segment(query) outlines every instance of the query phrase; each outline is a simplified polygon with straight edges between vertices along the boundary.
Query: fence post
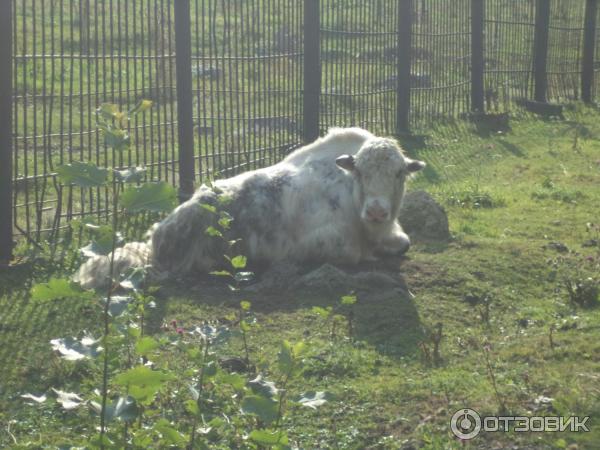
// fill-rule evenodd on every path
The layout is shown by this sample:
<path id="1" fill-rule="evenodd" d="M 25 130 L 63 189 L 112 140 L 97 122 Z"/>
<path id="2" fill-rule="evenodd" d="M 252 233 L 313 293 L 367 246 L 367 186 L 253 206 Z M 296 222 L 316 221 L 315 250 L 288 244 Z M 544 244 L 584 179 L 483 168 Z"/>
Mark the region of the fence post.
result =
<path id="1" fill-rule="evenodd" d="M 485 0 L 471 0 L 471 94 L 471 107 L 473 111 L 484 113 L 485 110 L 484 97 L 484 28 Z"/>
<path id="2" fill-rule="evenodd" d="M 546 103 L 547 99 L 547 70 L 548 48 L 549 29 L 550 19 L 550 0 L 536 0 L 535 34 L 534 35 L 534 56 L 533 67 L 535 87 L 534 88 L 534 101 Z"/>
<path id="3" fill-rule="evenodd" d="M 319 125 L 320 119 L 319 115 L 320 107 L 321 77 L 320 48 L 320 14 L 319 10 L 320 4 L 320 0 L 304 0 L 304 84 L 303 107 L 303 137 L 305 144 L 314 141 L 319 135 Z"/>
<path id="4" fill-rule="evenodd" d="M 194 169 L 194 143 L 192 73 L 191 60 L 191 43 L 190 0 L 174 0 L 176 64 L 177 117 L 179 152 L 179 195 L 180 201 L 185 201 L 193 194 L 195 174 Z"/>
<path id="5" fill-rule="evenodd" d="M 581 84 L 582 82 L 582 100 L 587 103 L 592 103 L 592 89 L 594 82 L 594 64 L 596 37 L 597 15 L 598 5 L 597 0 L 586 0 L 583 50 Z"/>
<path id="6" fill-rule="evenodd" d="M 0 265 L 8 264 L 12 258 L 13 240 L 13 207 L 12 203 L 13 189 L 12 183 L 13 159 L 12 136 L 12 71 L 13 67 L 12 54 L 12 8 L 13 0 L 0 1 L 0 60 L 3 64 L 0 64 Z"/>
<path id="7" fill-rule="evenodd" d="M 413 0 L 400 0 L 398 6 L 397 29 L 397 78 L 396 133 L 400 134 L 408 132 L 410 127 L 411 85 L 411 65 L 413 4 Z"/>

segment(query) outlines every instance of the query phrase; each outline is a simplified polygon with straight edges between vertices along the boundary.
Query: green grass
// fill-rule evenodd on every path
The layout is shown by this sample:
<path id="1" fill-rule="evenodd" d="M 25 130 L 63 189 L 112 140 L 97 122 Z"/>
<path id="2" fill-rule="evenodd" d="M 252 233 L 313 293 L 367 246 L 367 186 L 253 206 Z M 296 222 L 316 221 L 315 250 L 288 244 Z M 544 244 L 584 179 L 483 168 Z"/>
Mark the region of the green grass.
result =
<path id="1" fill-rule="evenodd" d="M 248 335 L 252 360 L 267 362 L 282 339 L 307 340 L 313 349 L 302 380 L 289 387 L 294 394 L 308 388 L 333 392 L 337 398 L 315 411 L 292 407 L 284 423 L 291 439 L 302 448 L 442 448 L 562 448 L 575 443 L 580 449 L 595 448 L 600 440 L 600 394 L 597 387 L 600 370 L 600 308 L 578 309 L 571 305 L 551 262 L 559 253 L 548 243 L 556 241 L 585 256 L 599 253 L 598 248 L 581 246 L 591 238 L 585 223 L 600 221 L 600 112 L 577 105 L 566 111 L 566 120 L 540 120 L 518 111 L 511 118 L 511 129 L 500 133 L 489 127 L 459 121 L 436 126 L 420 140 L 403 139 L 410 154 L 429 162 L 426 171 L 413 182 L 412 189 L 423 188 L 432 193 L 448 212 L 453 240 L 448 244 L 415 244 L 405 260 L 375 263 L 374 268 L 402 273 L 415 297 L 412 301 L 391 294 L 374 304 L 369 296 L 359 296 L 355 312 L 355 343 L 339 335 L 332 342 L 327 331 L 310 308 L 337 304 L 337 295 L 299 293 L 266 296 L 246 293 L 261 326 Z M 17 448 L 7 428 L 21 446 L 39 447 L 81 442 L 94 425 L 87 413 L 63 413 L 55 406 L 34 407 L 26 405 L 20 394 L 45 392 L 53 387 L 86 391 L 89 366 L 62 363 L 50 352 L 49 339 L 78 334 L 83 328 L 99 335 L 99 311 L 76 299 L 40 304 L 29 300 L 28 288 L 53 274 L 70 273 L 77 264 L 72 248 L 50 260 L 44 255 L 0 275 L 0 430 L 0 447 Z M 591 433 L 488 433 L 463 446 L 450 433 L 449 420 L 455 411 L 468 406 L 484 414 L 498 414 L 502 403 L 511 415 L 549 414 L 590 416 Z M 157 293 L 157 307 L 149 317 L 151 333 L 161 334 L 161 324 L 175 319 L 187 327 L 207 319 L 221 319 L 236 311 L 240 298 L 221 287 L 192 287 L 170 282 Z M 436 366 L 425 355 L 434 348 L 429 336 L 438 323 L 442 323 L 441 360 Z M 232 355 L 242 355 L 240 344 L 234 342 L 226 351 Z M 536 404 L 539 396 L 552 398 L 551 404 Z M 491 299 L 488 313 L 483 298 Z M 498 393 L 493 389 L 492 372 Z"/>

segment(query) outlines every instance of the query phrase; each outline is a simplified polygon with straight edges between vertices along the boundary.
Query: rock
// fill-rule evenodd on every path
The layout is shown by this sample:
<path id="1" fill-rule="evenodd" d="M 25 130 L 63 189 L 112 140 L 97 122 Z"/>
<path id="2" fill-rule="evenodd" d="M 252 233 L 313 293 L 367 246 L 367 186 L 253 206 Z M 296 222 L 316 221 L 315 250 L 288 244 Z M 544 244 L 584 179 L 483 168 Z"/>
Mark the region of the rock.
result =
<path id="1" fill-rule="evenodd" d="M 379 272 L 369 271 L 354 273 L 348 273 L 330 264 L 326 264 L 305 274 L 301 274 L 299 267 L 291 264 L 281 264 L 271 268 L 262 275 L 259 282 L 245 288 L 246 291 L 252 292 L 317 291 L 337 293 L 343 294 L 352 291 L 362 292 L 375 291 L 391 291 L 406 294 L 408 290 L 403 280 L 394 278 L 387 274 Z"/>
<path id="2" fill-rule="evenodd" d="M 386 274 L 372 271 L 349 274 L 330 264 L 325 264 L 319 268 L 310 272 L 293 282 L 290 288 L 293 290 L 312 290 L 338 292 L 359 291 L 382 290 L 399 289 L 406 292 L 406 286 L 401 281 L 397 280 Z"/>
<path id="3" fill-rule="evenodd" d="M 260 276 L 257 282 L 245 288 L 246 291 L 253 292 L 259 292 L 284 291 L 289 288 L 293 280 L 299 279 L 300 269 L 297 265 L 290 263 L 280 263 L 272 266 L 263 273 Z"/>
<path id="4" fill-rule="evenodd" d="M 547 245 L 543 246 L 543 248 L 550 249 L 557 251 L 559 253 L 566 253 L 570 250 L 569 249 L 564 243 L 551 241 Z"/>
<path id="5" fill-rule="evenodd" d="M 448 241 L 450 238 L 448 219 L 445 211 L 426 191 L 413 191 L 405 194 L 399 215 L 401 224 L 404 230 L 413 240 L 436 241 Z"/>

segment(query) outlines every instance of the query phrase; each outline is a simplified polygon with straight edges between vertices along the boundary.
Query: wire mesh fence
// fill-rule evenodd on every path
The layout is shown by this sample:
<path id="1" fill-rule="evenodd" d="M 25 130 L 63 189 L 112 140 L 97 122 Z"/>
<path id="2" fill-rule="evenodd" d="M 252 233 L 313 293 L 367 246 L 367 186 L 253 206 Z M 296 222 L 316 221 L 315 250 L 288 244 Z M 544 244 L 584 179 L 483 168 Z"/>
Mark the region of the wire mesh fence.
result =
<path id="1" fill-rule="evenodd" d="M 414 2 L 413 18 L 413 36 L 411 72 L 411 122 L 414 127 L 425 126 L 443 117 L 456 117 L 460 114 L 468 111 L 470 107 L 470 0 L 418 0 Z"/>
<path id="2" fill-rule="evenodd" d="M 395 112 L 397 77 L 397 21 L 399 1 L 379 0 L 368 2 L 357 0 L 323 0 L 320 5 L 321 21 L 321 53 L 322 75 L 320 110 L 321 130 L 345 124 L 352 124 L 369 129 L 376 133 L 393 134 L 395 127 Z"/>
<path id="3" fill-rule="evenodd" d="M 442 119 L 458 117 L 473 110 L 474 94 L 482 96 L 486 112 L 510 111 L 516 99 L 532 99 L 541 74 L 547 83 L 546 98 L 558 102 L 582 98 L 585 48 L 590 48 L 591 86 L 595 96 L 600 87 L 600 33 L 595 33 L 600 14 L 596 0 L 550 0 L 549 22 L 540 24 L 539 0 L 189 0 L 189 11 L 183 11 L 189 26 L 191 81 L 188 92 L 178 82 L 178 63 L 183 57 L 176 50 L 182 24 L 177 24 L 175 0 L 14 0 L 0 3 L 0 15 L 11 10 L 12 62 L 0 61 L 11 71 L 12 145 L 0 148 L 0 155 L 12 155 L 12 205 L 1 204 L 0 220 L 11 220 L 14 233 L 38 241 L 64 227 L 74 218 L 86 216 L 102 220 L 108 215 L 109 193 L 103 189 L 83 189 L 60 185 L 55 176 L 56 166 L 74 161 L 87 161 L 109 168 L 146 166 L 148 180 L 164 180 L 179 186 L 182 153 L 189 151 L 196 183 L 218 176 L 227 176 L 277 162 L 310 136 L 316 136 L 332 126 L 362 126 L 377 134 L 390 135 L 425 128 Z M 126 153 L 117 155 L 106 148 L 95 124 L 95 110 L 101 103 L 112 102 L 126 109 L 142 99 L 151 99 L 155 106 L 129 124 L 132 146 Z M 187 149 L 177 136 L 186 121 L 177 120 L 178 99 L 192 99 L 191 148 Z M 547 30 L 547 61 L 541 67 L 535 51 L 540 42 L 540 30 Z M 478 93 L 475 81 L 477 57 L 481 56 L 482 90 Z M 474 33 L 474 25 L 480 18 L 483 31 L 481 54 Z M 312 108 L 306 97 L 316 94 L 317 109 Z M 307 46 L 317 37 L 317 46 Z"/>
<path id="4" fill-rule="evenodd" d="M 533 52 L 535 17 L 535 0 L 522 0 L 518 2 L 511 0 L 500 0 L 495 2 L 487 3 L 487 12 L 485 20 L 485 104 L 488 111 L 500 112 L 507 111 L 510 107 L 512 100 L 519 98 L 531 98 L 533 91 Z"/>
<path id="5" fill-rule="evenodd" d="M 210 0 L 192 2 L 191 13 L 192 39 L 192 69 L 193 79 L 196 175 L 202 180 L 211 175 L 229 176 L 239 172 L 273 163 L 299 144 L 302 130 L 302 27 L 303 3 L 292 0 L 259 0 L 237 1 Z"/>
<path id="6" fill-rule="evenodd" d="M 556 0 L 552 2 L 550 21 L 548 72 L 548 99 L 554 101 L 576 100 L 580 97 L 581 89 L 581 55 L 583 42 L 585 3 L 577 0 Z"/>
<path id="7" fill-rule="evenodd" d="M 147 167 L 149 179 L 175 182 L 177 154 L 175 136 L 172 2 L 163 0 L 149 2 L 120 0 L 102 1 L 83 0 L 79 2 L 35 0 L 14 1 L 13 93 L 14 179 L 15 229 L 38 240 L 43 232 L 54 232 L 76 216 L 95 216 L 100 219 L 108 213 L 109 194 L 105 189 L 83 189 L 60 185 L 54 175 L 57 166 L 76 160 L 90 162 L 105 167 L 121 168 L 135 165 Z M 152 99 L 156 106 L 149 112 L 129 125 L 133 144 L 128 152 L 116 155 L 106 149 L 96 127 L 95 110 L 104 101 L 119 104 L 125 108 L 144 98 Z"/>
<path id="8" fill-rule="evenodd" d="M 595 35 L 595 42 L 593 43 L 595 51 L 594 52 L 594 60 L 593 67 L 594 71 L 593 80 L 593 98 L 598 99 L 600 95 L 600 32 L 596 26 Z M 600 8 L 598 8 L 596 14 L 596 25 L 600 23 Z"/>

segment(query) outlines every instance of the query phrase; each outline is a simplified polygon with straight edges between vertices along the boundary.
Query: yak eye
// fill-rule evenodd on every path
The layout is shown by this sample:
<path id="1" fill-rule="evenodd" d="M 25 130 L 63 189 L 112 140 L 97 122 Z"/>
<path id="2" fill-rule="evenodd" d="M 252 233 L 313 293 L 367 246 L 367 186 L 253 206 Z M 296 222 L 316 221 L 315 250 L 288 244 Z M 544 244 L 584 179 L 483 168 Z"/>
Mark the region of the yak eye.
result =
<path id="1" fill-rule="evenodd" d="M 405 173 L 404 174 L 404 170 L 401 170 L 397 172 L 396 177 L 399 178 L 403 177 Z"/>

